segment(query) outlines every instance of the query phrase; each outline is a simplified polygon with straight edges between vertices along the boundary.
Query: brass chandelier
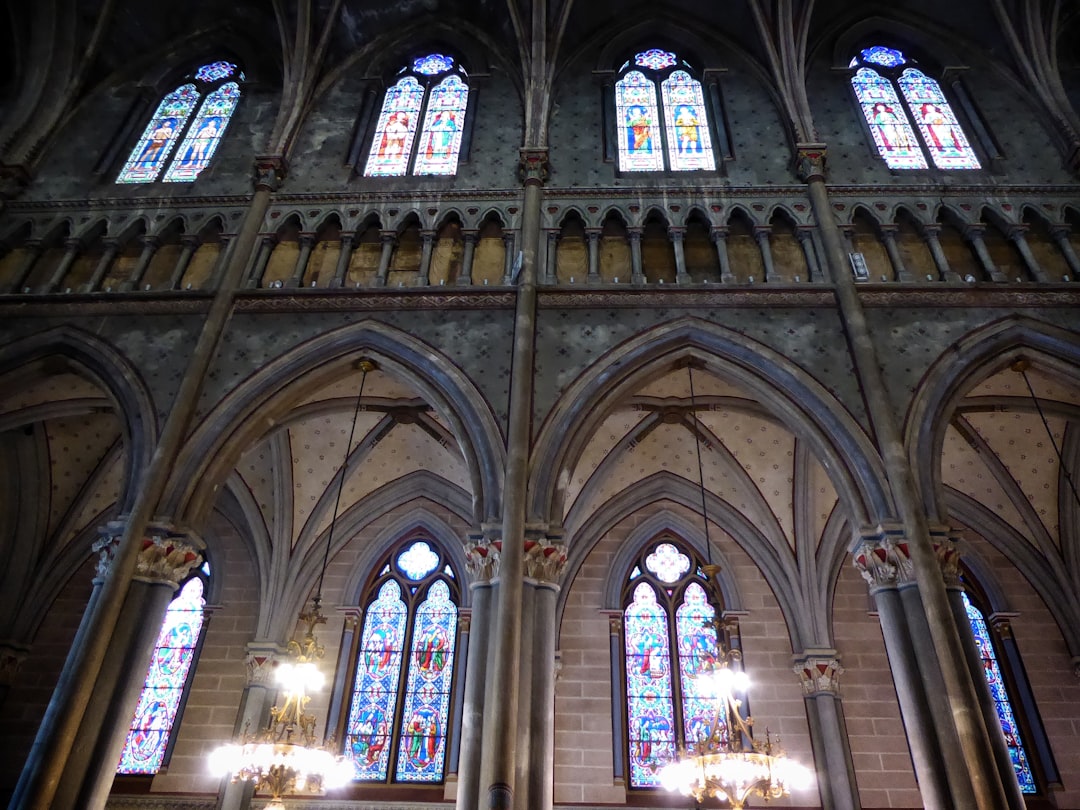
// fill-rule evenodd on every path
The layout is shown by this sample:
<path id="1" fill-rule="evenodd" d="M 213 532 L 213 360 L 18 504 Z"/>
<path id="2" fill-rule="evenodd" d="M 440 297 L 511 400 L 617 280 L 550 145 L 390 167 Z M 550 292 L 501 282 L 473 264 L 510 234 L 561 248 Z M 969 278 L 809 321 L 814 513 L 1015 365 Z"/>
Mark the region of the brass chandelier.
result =
<path id="1" fill-rule="evenodd" d="M 270 793 L 272 799 L 266 810 L 284 810 L 281 797 L 294 793 L 315 794 L 347 784 L 354 776 L 352 763 L 335 753 L 336 745 L 331 738 L 319 744 L 315 731 L 317 717 L 307 711 L 311 693 L 321 688 L 326 680 L 316 664 L 324 655 L 324 648 L 315 638 L 315 627 L 327 621 L 321 611 L 322 589 L 331 550 L 349 458 L 360 410 L 367 374 L 376 368 L 372 360 L 360 359 L 355 366 L 362 374 L 342 466 L 318 584 L 310 609 L 300 614 L 299 619 L 307 628 L 302 641 L 290 640 L 288 647 L 290 662 L 276 666 L 276 679 L 284 691 L 284 703 L 272 707 L 269 723 L 263 731 L 252 735 L 246 734 L 240 741 L 219 747 L 211 755 L 211 769 L 218 774 L 231 776 L 233 782 L 249 781 L 258 790 Z"/>
<path id="2" fill-rule="evenodd" d="M 711 621 L 716 646 L 711 661 L 695 679 L 698 694 L 712 703 L 712 714 L 699 739 L 687 742 L 678 759 L 659 770 L 663 787 L 692 797 L 699 803 L 707 797 L 724 800 L 733 808 L 743 808 L 748 799 L 755 796 L 768 800 L 788 795 L 791 791 L 808 788 L 813 783 L 810 770 L 789 758 L 767 728 L 764 741 L 755 741 L 752 736 L 753 718 L 743 714 L 741 697 L 749 685 L 749 679 L 740 666 L 741 652 L 726 648 L 723 642 L 723 622 L 720 611 L 722 602 L 719 578 L 720 566 L 712 564 L 712 558 L 700 442 L 700 429 L 696 413 L 692 365 L 688 365 L 691 406 L 699 476 L 699 486 L 708 562 L 703 568 L 707 579 L 706 590 L 714 612 Z"/>

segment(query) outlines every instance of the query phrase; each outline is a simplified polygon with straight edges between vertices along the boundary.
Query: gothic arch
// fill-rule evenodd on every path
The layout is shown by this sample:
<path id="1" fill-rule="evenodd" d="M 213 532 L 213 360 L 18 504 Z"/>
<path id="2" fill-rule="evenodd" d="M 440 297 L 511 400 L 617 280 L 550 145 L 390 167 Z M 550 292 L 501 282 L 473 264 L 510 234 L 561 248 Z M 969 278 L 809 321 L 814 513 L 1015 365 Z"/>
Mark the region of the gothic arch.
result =
<path id="1" fill-rule="evenodd" d="M 365 320 L 321 335 L 277 357 L 221 401 L 206 418 L 187 444 L 174 473 L 164 506 L 165 514 L 197 517 L 206 514 L 215 497 L 214 485 L 224 479 L 240 453 L 273 425 L 273 420 L 287 409 L 304 391 L 348 373 L 348 365 L 360 356 L 370 356 L 381 368 L 409 381 L 446 419 L 458 441 L 472 484 L 474 502 L 470 511 L 476 523 L 495 520 L 499 514 L 504 447 L 491 408 L 467 376 L 437 350 L 389 325 Z"/>
<path id="2" fill-rule="evenodd" d="M 813 449 L 814 454 L 823 461 L 854 523 L 865 523 L 892 513 L 882 465 L 866 435 L 844 408 L 810 375 L 774 351 L 731 330 L 693 318 L 683 318 L 638 334 L 594 363 L 565 390 L 538 433 L 528 506 L 530 519 L 559 525 L 568 472 L 608 411 L 638 387 L 684 360 L 695 360 L 719 378 L 731 380 L 771 407 L 774 416 Z"/>

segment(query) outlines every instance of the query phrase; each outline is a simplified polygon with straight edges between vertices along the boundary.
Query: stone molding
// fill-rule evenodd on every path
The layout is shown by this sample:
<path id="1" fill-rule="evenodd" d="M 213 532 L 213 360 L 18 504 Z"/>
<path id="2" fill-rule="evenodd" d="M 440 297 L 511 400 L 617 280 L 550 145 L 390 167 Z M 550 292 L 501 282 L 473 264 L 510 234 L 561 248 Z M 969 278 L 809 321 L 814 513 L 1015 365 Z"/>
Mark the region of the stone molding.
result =
<path id="1" fill-rule="evenodd" d="M 799 677 L 806 696 L 813 696 L 821 694 L 828 694 L 839 696 L 839 678 L 845 671 L 841 664 L 838 656 L 833 652 L 823 651 L 796 658 L 793 670 Z"/>
<path id="2" fill-rule="evenodd" d="M 201 552 L 205 545 L 195 535 L 160 524 L 148 524 L 139 554 L 133 579 L 154 584 L 169 584 L 175 589 L 203 560 Z M 92 545 L 92 552 L 98 555 L 95 578 L 103 580 L 111 566 L 124 529 L 123 521 L 114 521 L 99 529 L 100 537 Z"/>

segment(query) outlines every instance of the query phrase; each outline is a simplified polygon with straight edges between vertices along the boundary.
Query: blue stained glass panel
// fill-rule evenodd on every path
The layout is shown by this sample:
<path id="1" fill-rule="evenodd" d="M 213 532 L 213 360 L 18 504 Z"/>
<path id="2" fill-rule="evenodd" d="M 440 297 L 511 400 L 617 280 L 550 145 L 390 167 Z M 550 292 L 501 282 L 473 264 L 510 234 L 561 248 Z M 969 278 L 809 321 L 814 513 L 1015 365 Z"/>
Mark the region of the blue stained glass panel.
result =
<path id="1" fill-rule="evenodd" d="M 701 85 L 686 72 L 680 70 L 672 73 L 661 85 L 667 133 L 669 159 L 671 169 L 677 171 L 700 170 L 713 170 L 715 165 Z"/>
<path id="2" fill-rule="evenodd" d="M 879 65 L 885 67 L 897 67 L 906 63 L 907 61 L 903 54 L 898 50 L 882 46 L 873 46 L 861 51 L 860 55 L 863 61 L 867 63 Z"/>
<path id="3" fill-rule="evenodd" d="M 365 176 L 400 176 L 406 174 L 424 95 L 424 89 L 414 77 L 408 75 L 387 90 L 365 171 Z"/>
<path id="4" fill-rule="evenodd" d="M 929 168 L 924 155 L 918 144 L 917 137 L 905 114 L 899 98 L 890 81 L 869 68 L 860 68 L 850 80 L 874 139 L 878 152 L 890 169 L 923 169 Z"/>
<path id="5" fill-rule="evenodd" d="M 660 145 L 659 120 L 655 84 L 639 71 L 630 71 L 615 85 L 617 127 L 618 132 L 619 168 L 624 171 L 658 171 L 663 169 L 663 157 Z"/>
<path id="6" fill-rule="evenodd" d="M 221 61 L 202 66 L 196 71 L 195 78 L 200 81 L 211 83 L 232 75 L 236 71 L 237 65 L 225 61 Z"/>
<path id="7" fill-rule="evenodd" d="M 394 712 L 396 707 L 407 617 L 406 607 L 401 598 L 401 588 L 396 582 L 389 581 L 381 585 L 376 600 L 367 608 L 345 740 L 345 756 L 352 760 L 356 780 L 384 781 L 387 777 Z"/>
<path id="8" fill-rule="evenodd" d="M 659 769 L 675 758 L 675 727 L 672 697 L 672 684 L 668 622 L 666 611 L 658 604 L 655 590 L 644 581 L 634 589 L 632 602 L 624 612 L 624 632 L 629 741 L 630 787 L 654 787 L 660 784 Z"/>
<path id="9" fill-rule="evenodd" d="M 939 84 L 934 80 L 915 68 L 908 68 L 899 76 L 898 83 L 935 163 L 938 169 L 980 169 L 980 164 Z"/>
<path id="10" fill-rule="evenodd" d="M 1022 742 L 1019 728 L 1015 718 L 985 620 L 980 610 L 972 604 L 965 592 L 963 596 L 967 614 L 983 666 L 983 671 L 992 694 L 1010 755 L 1022 792 L 1026 794 L 1033 794 L 1037 792 L 1037 786 Z"/>
<path id="11" fill-rule="evenodd" d="M 425 600 L 416 611 L 395 776 L 396 780 L 406 782 L 439 782 L 443 780 L 457 621 L 457 606 L 451 601 L 448 584 L 440 580 L 432 585 Z"/>
<path id="12" fill-rule="evenodd" d="M 671 52 L 664 51 L 660 49 L 651 49 L 635 55 L 634 60 L 635 65 L 654 70 L 662 70 L 676 65 L 676 55 Z"/>
<path id="13" fill-rule="evenodd" d="M 430 94 L 414 171 L 415 175 L 452 175 L 456 173 L 468 100 L 469 88 L 457 75 L 451 75 L 434 87 Z"/>
<path id="14" fill-rule="evenodd" d="M 413 70 L 418 73 L 430 76 L 445 72 L 454 68 L 454 61 L 452 57 L 436 53 L 420 58 L 414 60 L 413 65 Z"/>
<path id="15" fill-rule="evenodd" d="M 203 623 L 203 581 L 194 577 L 188 582 L 169 606 L 153 652 L 142 692 L 123 749 L 117 771 L 123 774 L 155 774 L 161 767 L 191 666 Z"/>
<path id="16" fill-rule="evenodd" d="M 116 183 L 147 183 L 155 180 L 200 97 L 194 84 L 186 84 L 164 97 L 117 179 Z"/>
<path id="17" fill-rule="evenodd" d="M 704 588 L 692 582 L 685 591 L 683 603 L 676 611 L 676 626 L 679 657 L 680 682 L 682 689 L 684 738 L 688 746 L 702 741 L 708 736 L 709 726 L 714 714 L 713 702 L 702 696 L 695 680 L 715 662 L 716 634 L 712 622 L 716 611 L 708 602 Z"/>
<path id="18" fill-rule="evenodd" d="M 202 104 L 194 121 L 178 150 L 164 178 L 164 182 L 192 182 L 206 168 L 217 148 L 240 98 L 240 87 L 234 82 L 229 82 L 208 95 Z"/>

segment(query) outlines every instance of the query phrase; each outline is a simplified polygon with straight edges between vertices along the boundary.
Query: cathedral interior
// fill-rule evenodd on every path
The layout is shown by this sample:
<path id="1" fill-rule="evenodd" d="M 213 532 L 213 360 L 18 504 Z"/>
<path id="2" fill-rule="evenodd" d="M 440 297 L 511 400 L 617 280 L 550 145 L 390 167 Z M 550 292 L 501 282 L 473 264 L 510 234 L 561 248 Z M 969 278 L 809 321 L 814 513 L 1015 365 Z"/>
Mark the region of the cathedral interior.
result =
<path id="1" fill-rule="evenodd" d="M 0 798 L 13 809 L 243 810 L 249 807 L 498 809 L 740 807 L 743 800 L 669 791 L 666 776 L 706 755 L 802 764 L 813 777 L 803 789 L 763 776 L 745 805 L 852 810 L 1080 808 L 1080 4 L 1066 0 L 626 2 L 567 0 L 191 0 L 179 5 L 111 0 L 10 0 L 0 26 L 0 741 Z M 331 753 L 343 784 L 233 780 L 233 758 L 285 728 L 287 749 Z M 708 695 L 704 675 L 721 671 L 751 680 L 740 704 Z M 305 701 L 278 677 L 312 664 L 326 682 Z"/>

